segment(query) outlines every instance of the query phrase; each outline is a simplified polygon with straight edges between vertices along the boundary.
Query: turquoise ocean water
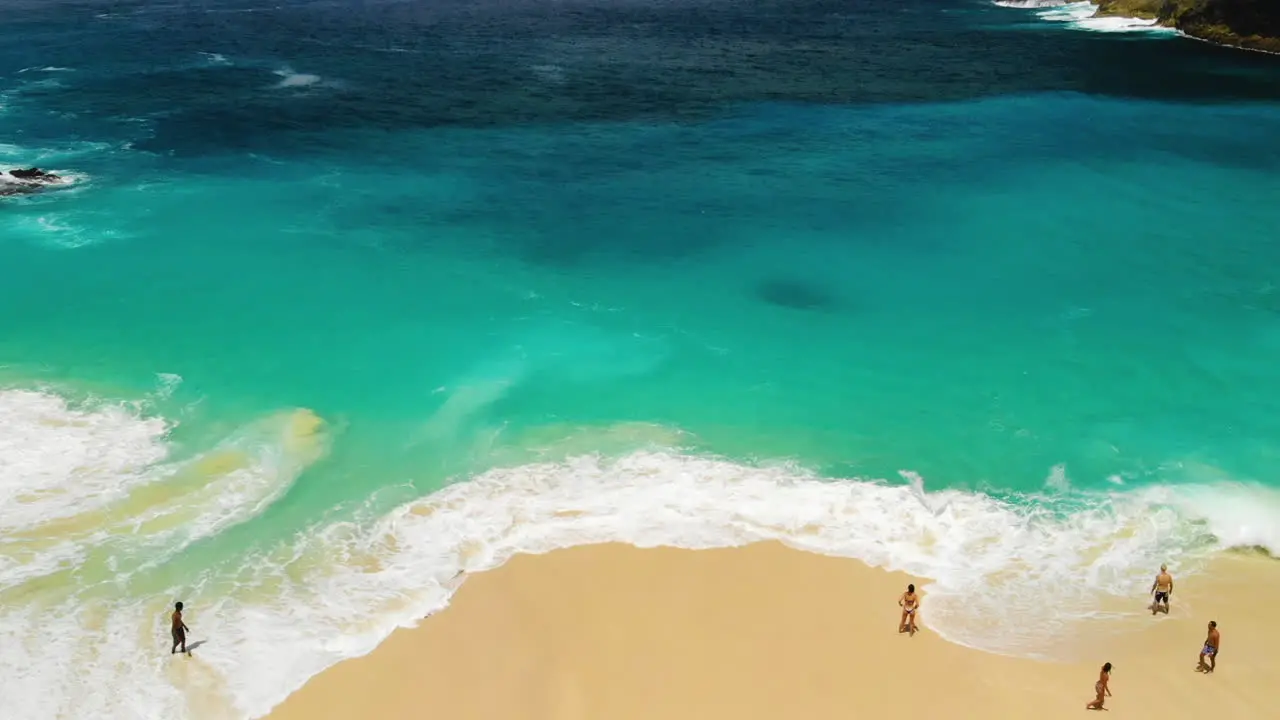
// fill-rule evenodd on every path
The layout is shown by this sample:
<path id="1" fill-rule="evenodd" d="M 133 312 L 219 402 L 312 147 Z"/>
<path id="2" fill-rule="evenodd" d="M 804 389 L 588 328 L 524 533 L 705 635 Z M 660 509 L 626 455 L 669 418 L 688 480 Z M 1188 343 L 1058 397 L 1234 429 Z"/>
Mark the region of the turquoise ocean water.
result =
<path id="1" fill-rule="evenodd" d="M 17 718 L 256 718 L 314 674 L 446 603 L 459 570 L 483 570 L 516 553 L 608 540 L 707 548 L 770 539 L 930 577 L 930 623 L 946 638 L 996 652 L 1065 656 L 1081 619 L 1144 590 L 1159 562 L 1188 575 L 1226 548 L 1280 547 L 1280 63 L 1125 23 L 1092 21 L 1086 5 L 1011 8 L 960 0 L 765 3 L 745 8 L 714 2 L 510 4 L 423 2 L 32 3 L 0 2 L 0 168 L 36 165 L 69 174 L 70 188 L 0 201 L 0 632 L 0 695 Z M 186 601 L 198 648 L 191 662 L 170 661 L 164 622 L 174 599 Z"/>

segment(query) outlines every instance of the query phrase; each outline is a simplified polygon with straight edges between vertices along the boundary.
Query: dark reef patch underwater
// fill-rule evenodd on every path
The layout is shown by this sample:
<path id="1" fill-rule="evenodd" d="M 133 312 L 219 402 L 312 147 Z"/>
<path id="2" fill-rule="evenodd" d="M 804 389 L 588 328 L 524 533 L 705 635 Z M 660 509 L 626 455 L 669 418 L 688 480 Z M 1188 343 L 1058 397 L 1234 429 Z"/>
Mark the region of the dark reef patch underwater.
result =
<path id="1" fill-rule="evenodd" d="M 509 126 L 567 121 L 688 120 L 710 117 L 728 107 L 750 102 L 879 103 L 960 101 L 1049 91 L 1181 101 L 1273 99 L 1280 93 L 1273 72 L 1245 72 L 1251 61 L 1183 43 L 1161 45 L 1044 28 L 1010 31 L 1018 15 L 983 2 L 866 0 L 854 11 L 836 0 L 769 0 L 744 8 L 716 0 L 663 0 L 647 3 L 452 0 L 441 2 L 294 2 L 268 8 L 247 4 L 7 3 L 8 40 L 0 50 L 0 67 L 12 73 L 27 66 L 32 48 L 51 66 L 79 66 L 87 56 L 96 62 L 55 83 L 23 92 L 52 112 L 76 115 L 82 124 L 148 119 L 152 127 L 137 149 L 190 156 L 226 152 L 316 152 L 326 131 Z"/>

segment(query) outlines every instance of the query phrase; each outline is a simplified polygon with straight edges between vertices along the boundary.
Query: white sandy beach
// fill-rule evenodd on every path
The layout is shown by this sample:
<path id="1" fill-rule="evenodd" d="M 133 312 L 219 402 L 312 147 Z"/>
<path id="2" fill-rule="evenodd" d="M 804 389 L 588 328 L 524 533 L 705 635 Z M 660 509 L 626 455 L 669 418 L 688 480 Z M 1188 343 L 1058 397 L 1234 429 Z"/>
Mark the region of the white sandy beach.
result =
<path id="1" fill-rule="evenodd" d="M 1133 717 L 1261 719 L 1274 709 L 1273 683 L 1280 677 L 1280 664 L 1273 651 L 1280 634 L 1258 601 L 1280 591 L 1280 563 L 1263 558 L 1223 557 L 1205 573 L 1179 580 L 1171 616 L 1136 615 L 1125 620 L 1125 631 L 1097 638 L 1094 660 L 1076 663 L 1046 662 L 996 655 L 949 643 L 928 630 L 929 600 L 923 598 L 922 631 L 914 637 L 898 634 L 896 599 L 910 581 L 927 587 L 927 580 L 875 569 L 855 561 L 818 556 L 770 543 L 720 550 L 639 549 L 621 545 L 585 546 L 537 556 L 520 556 L 496 570 L 468 578 L 450 606 L 413 629 L 398 631 L 368 656 L 344 662 L 317 676 L 269 715 L 272 720 L 318 720 L 360 717 L 585 720 L 592 719 L 819 718 L 941 716 L 952 718 L 1080 717 L 1102 662 L 1115 664 L 1108 709 Z M 1219 621 L 1223 650 L 1217 674 L 1196 673 L 1196 658 L 1209 618 Z"/>

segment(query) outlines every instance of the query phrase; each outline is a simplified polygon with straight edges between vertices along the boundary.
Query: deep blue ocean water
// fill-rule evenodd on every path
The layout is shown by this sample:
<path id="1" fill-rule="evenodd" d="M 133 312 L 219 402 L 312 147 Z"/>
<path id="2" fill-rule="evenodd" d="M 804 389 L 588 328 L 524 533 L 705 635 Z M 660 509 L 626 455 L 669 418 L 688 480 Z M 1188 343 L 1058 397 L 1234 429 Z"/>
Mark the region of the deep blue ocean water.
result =
<path id="1" fill-rule="evenodd" d="M 535 2 L 0 2 L 0 169 L 34 165 L 68 174 L 72 186 L 0 202 L 0 623 L 0 693 L 21 717 L 256 717 L 312 675 L 447 601 L 456 571 L 488 568 L 514 553 L 606 540 L 705 547 L 769 538 L 931 577 L 931 623 L 947 638 L 1002 653 L 1069 655 L 1075 617 L 1140 588 L 1161 561 L 1192 575 L 1212 553 L 1243 546 L 1280 550 L 1280 235 L 1280 61 L 1140 29 L 1088 24 L 1086 7 L 1018 9 L 965 0 L 725 3 L 718 0 Z M 185 665 L 164 654 L 166 607 L 183 598 L 201 648 Z M 1018 623 L 1053 596 L 1057 622 Z"/>

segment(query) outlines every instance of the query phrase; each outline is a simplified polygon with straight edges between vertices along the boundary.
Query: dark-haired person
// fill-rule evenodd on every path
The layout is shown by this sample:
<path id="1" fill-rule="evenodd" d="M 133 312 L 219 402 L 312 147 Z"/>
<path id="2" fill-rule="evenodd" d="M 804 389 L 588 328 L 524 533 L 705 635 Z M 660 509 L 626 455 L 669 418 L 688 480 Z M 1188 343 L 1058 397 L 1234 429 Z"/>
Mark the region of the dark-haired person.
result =
<path id="1" fill-rule="evenodd" d="M 906 591 L 900 598 L 898 603 L 903 609 L 899 630 L 900 633 L 905 632 L 909 632 L 913 635 L 916 630 L 916 614 L 919 607 L 920 601 L 915 591 L 914 584 L 909 584 Z"/>
<path id="2" fill-rule="evenodd" d="M 1217 628 L 1216 620 L 1208 622 L 1208 631 L 1206 639 L 1199 656 L 1199 662 L 1198 669 L 1203 672 L 1208 673 L 1212 673 L 1216 667 L 1216 657 L 1220 650 L 1220 634 Z M 1207 656 L 1209 660 L 1207 665 L 1205 661 Z"/>
<path id="3" fill-rule="evenodd" d="M 1111 695 L 1109 688 L 1109 680 L 1112 668 L 1112 664 L 1108 662 L 1102 666 L 1099 678 L 1095 685 L 1095 690 L 1096 696 L 1095 700 L 1086 705 L 1086 709 L 1097 710 L 1104 710 L 1105 697 Z"/>
<path id="4" fill-rule="evenodd" d="M 180 646 L 183 653 L 190 655 L 190 651 L 186 647 L 185 637 L 189 629 L 185 624 L 182 616 L 183 602 L 176 602 L 174 611 L 171 616 L 171 632 L 173 643 L 171 654 L 178 652 Z"/>

